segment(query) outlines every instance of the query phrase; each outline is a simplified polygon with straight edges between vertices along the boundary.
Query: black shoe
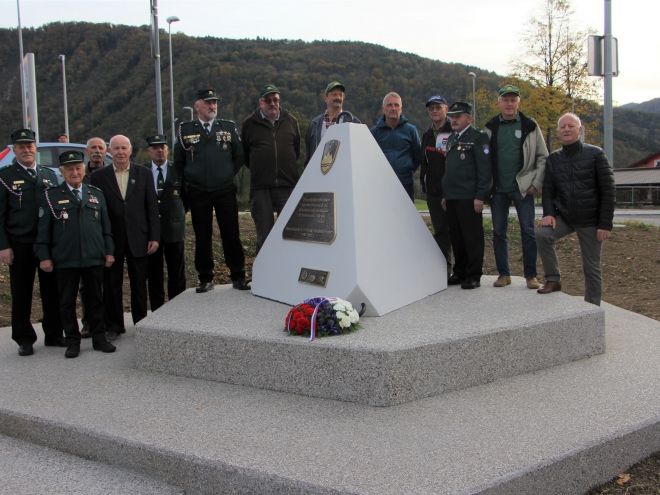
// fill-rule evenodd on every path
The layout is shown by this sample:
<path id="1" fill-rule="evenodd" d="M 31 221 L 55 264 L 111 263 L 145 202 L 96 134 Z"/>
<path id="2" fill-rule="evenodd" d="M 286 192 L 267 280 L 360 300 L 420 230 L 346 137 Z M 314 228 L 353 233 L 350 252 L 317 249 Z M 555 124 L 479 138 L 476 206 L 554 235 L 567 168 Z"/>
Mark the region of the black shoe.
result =
<path id="1" fill-rule="evenodd" d="M 213 290 L 214 286 L 214 284 L 211 280 L 211 282 L 200 283 L 200 284 L 196 289 L 196 293 L 205 293 L 211 290 Z"/>
<path id="2" fill-rule="evenodd" d="M 457 276 L 458 275 L 454 274 L 450 276 L 448 280 L 448 285 L 458 285 L 465 281 L 465 278 Z"/>
<path id="3" fill-rule="evenodd" d="M 18 355 L 21 356 L 27 356 L 32 355 L 35 353 L 34 352 L 32 344 L 24 344 L 20 346 L 19 345 Z"/>
<path id="4" fill-rule="evenodd" d="M 461 285 L 462 290 L 463 289 L 474 289 L 480 287 L 480 282 L 475 280 L 465 280 Z"/>
<path id="5" fill-rule="evenodd" d="M 244 278 L 239 278 L 235 280 L 234 280 L 232 284 L 234 289 L 241 290 L 248 290 L 252 289 L 250 287 Z"/>
<path id="6" fill-rule="evenodd" d="M 118 336 L 117 333 L 113 332 L 105 332 L 105 336 L 107 341 L 110 342 L 112 342 L 116 340 Z"/>
<path id="7" fill-rule="evenodd" d="M 67 347 L 67 345 L 64 337 L 59 337 L 59 338 L 49 341 L 44 341 L 44 345 L 47 347 Z"/>
<path id="8" fill-rule="evenodd" d="M 81 332 L 81 337 L 82 339 L 86 339 L 91 337 L 89 327 L 87 324 L 84 324 L 82 329 Z"/>
<path id="9" fill-rule="evenodd" d="M 80 345 L 78 344 L 73 344 L 68 346 L 66 351 L 65 352 L 65 358 L 77 358 L 80 352 Z"/>
<path id="10" fill-rule="evenodd" d="M 107 341 L 101 341 L 93 343 L 93 349 L 99 351 L 106 353 L 111 353 L 116 351 L 116 347 Z"/>

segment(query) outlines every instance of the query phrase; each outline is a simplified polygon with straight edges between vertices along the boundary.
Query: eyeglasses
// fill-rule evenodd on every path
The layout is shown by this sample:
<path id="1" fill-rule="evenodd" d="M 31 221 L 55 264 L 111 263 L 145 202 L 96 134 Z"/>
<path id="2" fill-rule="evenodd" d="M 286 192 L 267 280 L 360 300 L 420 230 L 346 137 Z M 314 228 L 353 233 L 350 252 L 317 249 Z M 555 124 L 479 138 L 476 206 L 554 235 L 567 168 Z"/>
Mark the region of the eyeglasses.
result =
<path id="1" fill-rule="evenodd" d="M 444 108 L 446 108 L 446 105 L 432 105 L 428 107 L 428 111 L 431 112 L 436 111 L 440 111 Z"/>
<path id="2" fill-rule="evenodd" d="M 269 104 L 273 103 L 274 104 L 278 103 L 281 100 L 278 98 L 264 98 L 266 97 L 260 99 L 266 103 Z"/>

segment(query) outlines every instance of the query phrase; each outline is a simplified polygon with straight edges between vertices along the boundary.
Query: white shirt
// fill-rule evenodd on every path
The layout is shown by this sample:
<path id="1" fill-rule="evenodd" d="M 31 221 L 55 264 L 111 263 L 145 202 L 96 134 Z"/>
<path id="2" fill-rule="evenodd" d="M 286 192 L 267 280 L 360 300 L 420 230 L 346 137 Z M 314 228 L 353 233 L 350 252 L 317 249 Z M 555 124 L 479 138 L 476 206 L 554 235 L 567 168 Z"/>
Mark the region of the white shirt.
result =
<path id="1" fill-rule="evenodd" d="M 78 189 L 76 189 L 71 186 L 67 183 L 66 184 L 67 186 L 75 197 L 77 197 L 82 203 L 82 182 Z M 76 196 L 75 190 L 79 191 L 79 194 Z"/>
<path id="2" fill-rule="evenodd" d="M 459 132 L 457 138 L 460 138 L 464 132 L 470 128 L 470 125 L 466 126 L 460 133 Z"/>
<path id="3" fill-rule="evenodd" d="M 156 165 L 152 160 L 152 170 L 156 192 L 158 193 L 158 165 Z M 166 162 L 161 166 L 163 178 L 163 182 L 165 183 L 167 175 L 167 162 Z"/>

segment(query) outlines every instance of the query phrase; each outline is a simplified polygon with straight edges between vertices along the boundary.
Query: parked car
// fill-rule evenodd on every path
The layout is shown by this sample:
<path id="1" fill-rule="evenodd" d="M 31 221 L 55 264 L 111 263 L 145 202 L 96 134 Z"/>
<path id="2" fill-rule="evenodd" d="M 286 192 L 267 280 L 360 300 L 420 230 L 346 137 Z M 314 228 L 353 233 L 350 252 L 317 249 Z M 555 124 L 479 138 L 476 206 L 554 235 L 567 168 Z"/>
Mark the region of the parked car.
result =
<path id="1" fill-rule="evenodd" d="M 39 143 L 37 149 L 37 154 L 36 161 L 39 165 L 50 168 L 54 171 L 61 184 L 62 180 L 59 170 L 59 155 L 65 151 L 74 150 L 84 153 L 86 166 L 90 160 L 84 152 L 86 146 L 82 144 L 70 143 Z M 9 145 L 5 150 L 0 151 L 0 168 L 15 162 L 15 155 L 13 151 L 13 146 Z M 112 157 L 107 153 L 104 161 L 106 165 L 112 164 Z"/>

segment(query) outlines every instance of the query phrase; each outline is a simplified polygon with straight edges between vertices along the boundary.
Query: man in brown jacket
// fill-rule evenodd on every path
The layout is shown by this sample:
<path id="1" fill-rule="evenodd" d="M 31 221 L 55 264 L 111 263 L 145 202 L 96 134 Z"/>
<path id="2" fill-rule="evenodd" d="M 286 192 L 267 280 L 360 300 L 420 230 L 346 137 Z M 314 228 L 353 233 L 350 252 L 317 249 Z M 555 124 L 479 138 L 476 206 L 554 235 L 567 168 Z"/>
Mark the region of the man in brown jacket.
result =
<path id="1" fill-rule="evenodd" d="M 250 211 L 256 227 L 257 241 L 256 249 L 257 255 L 274 224 L 273 212 L 280 214 L 299 178 L 297 163 L 300 153 L 300 132 L 297 119 L 279 106 L 280 98 L 279 91 L 274 85 L 270 84 L 260 88 L 259 108 L 242 122 L 241 139 L 244 151 L 245 165 L 251 171 L 250 190 Z"/>

